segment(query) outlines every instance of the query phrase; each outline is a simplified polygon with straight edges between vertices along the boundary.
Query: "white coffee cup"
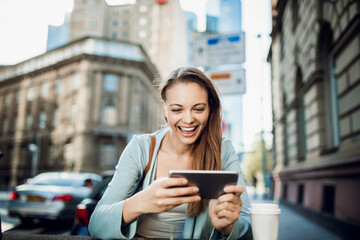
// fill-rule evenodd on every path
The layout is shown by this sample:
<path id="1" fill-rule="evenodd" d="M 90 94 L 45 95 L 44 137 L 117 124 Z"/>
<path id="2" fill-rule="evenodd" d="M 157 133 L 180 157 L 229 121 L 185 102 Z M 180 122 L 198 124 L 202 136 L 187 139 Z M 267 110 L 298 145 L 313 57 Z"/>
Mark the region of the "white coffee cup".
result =
<path id="1" fill-rule="evenodd" d="M 251 218 L 253 238 L 255 240 L 278 240 L 279 220 L 279 216 L 281 212 L 277 204 L 269 203 L 253 203 L 249 209 Z"/>

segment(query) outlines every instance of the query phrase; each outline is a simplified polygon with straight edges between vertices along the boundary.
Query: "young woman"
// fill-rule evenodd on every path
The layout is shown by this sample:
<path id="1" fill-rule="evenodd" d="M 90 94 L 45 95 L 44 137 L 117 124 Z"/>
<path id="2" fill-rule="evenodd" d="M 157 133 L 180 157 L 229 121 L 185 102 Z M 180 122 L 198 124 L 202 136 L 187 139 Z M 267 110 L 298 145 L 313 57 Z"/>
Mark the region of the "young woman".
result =
<path id="1" fill-rule="evenodd" d="M 168 126 L 152 134 L 156 136 L 156 144 L 149 172 L 142 182 L 142 177 L 149 160 L 150 138 L 149 134 L 140 135 L 133 138 L 123 152 L 117 165 L 114 176 L 102 198 L 95 209 L 90 219 L 89 230 L 92 236 L 103 239 L 115 238 L 122 239 L 127 239 L 138 236 L 153 238 L 218 239 L 252 239 L 250 220 L 248 209 L 250 205 L 237 156 L 230 141 L 222 138 L 221 125 L 221 107 L 218 93 L 210 80 L 200 70 L 193 68 L 182 68 L 174 71 L 166 80 L 159 83 L 159 88 L 161 95 L 163 112 Z M 230 170 L 239 172 L 238 184 L 229 186 L 224 189 L 225 193 L 216 199 L 209 200 L 202 200 L 196 193 L 200 190 L 193 186 L 187 186 L 186 178 L 168 178 L 168 172 L 175 169 L 218 170 Z"/>

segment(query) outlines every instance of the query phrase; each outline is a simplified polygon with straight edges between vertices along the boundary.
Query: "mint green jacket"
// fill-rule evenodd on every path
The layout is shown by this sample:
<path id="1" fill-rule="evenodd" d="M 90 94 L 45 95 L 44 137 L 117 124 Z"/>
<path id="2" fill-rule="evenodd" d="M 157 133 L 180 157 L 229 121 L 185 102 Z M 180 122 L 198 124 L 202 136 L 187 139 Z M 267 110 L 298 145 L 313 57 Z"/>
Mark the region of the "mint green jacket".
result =
<path id="1" fill-rule="evenodd" d="M 162 140 L 169 128 L 165 128 L 153 133 L 156 137 L 156 144 L 150 169 L 143 182 L 142 186 L 138 186 L 148 161 L 151 141 L 148 134 L 134 136 L 127 146 L 124 150 L 118 162 L 114 176 L 102 198 L 98 203 L 91 217 L 89 225 L 89 231 L 91 236 L 102 239 L 130 239 L 134 237 L 136 232 L 137 226 L 142 222 L 142 215 L 122 229 L 122 213 L 125 200 L 133 194 L 138 189 L 143 189 L 150 185 L 154 180 L 156 171 L 157 154 Z M 250 204 L 241 170 L 238 158 L 230 141 L 223 138 L 221 154 L 223 170 L 230 170 L 239 172 L 238 185 L 244 186 L 245 190 L 241 196 L 243 204 L 241 212 L 238 220 L 234 225 L 232 233 L 228 236 L 224 236 L 211 225 L 210 219 L 208 213 L 208 208 L 196 217 L 190 218 L 186 217 L 183 235 L 183 239 L 252 239 L 250 216 L 248 211 Z"/>

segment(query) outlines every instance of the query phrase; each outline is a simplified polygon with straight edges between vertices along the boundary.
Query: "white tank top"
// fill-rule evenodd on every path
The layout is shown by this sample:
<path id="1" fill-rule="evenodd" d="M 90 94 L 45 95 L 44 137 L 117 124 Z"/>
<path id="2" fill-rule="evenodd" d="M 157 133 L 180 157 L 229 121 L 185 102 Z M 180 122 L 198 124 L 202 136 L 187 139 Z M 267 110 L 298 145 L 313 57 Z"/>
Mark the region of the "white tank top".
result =
<path id="1" fill-rule="evenodd" d="M 187 204 L 182 204 L 166 212 L 161 213 L 145 214 L 142 222 L 137 229 L 137 234 L 147 238 L 170 238 L 168 239 L 177 238 L 182 238 L 183 234 L 185 220 L 185 216 L 187 208 Z"/>

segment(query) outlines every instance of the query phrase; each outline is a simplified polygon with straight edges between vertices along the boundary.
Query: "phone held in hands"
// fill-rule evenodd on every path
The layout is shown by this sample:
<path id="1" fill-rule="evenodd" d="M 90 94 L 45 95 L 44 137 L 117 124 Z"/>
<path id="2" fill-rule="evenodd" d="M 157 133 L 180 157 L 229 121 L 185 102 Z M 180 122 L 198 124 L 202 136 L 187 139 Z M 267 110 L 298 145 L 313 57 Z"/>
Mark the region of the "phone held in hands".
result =
<path id="1" fill-rule="evenodd" d="M 225 186 L 230 185 L 237 185 L 238 175 L 237 171 L 209 170 L 169 170 L 169 177 L 185 177 L 188 181 L 188 185 L 197 186 L 199 189 L 199 194 L 202 199 L 217 199 L 220 195 L 225 194 L 223 190 Z"/>

